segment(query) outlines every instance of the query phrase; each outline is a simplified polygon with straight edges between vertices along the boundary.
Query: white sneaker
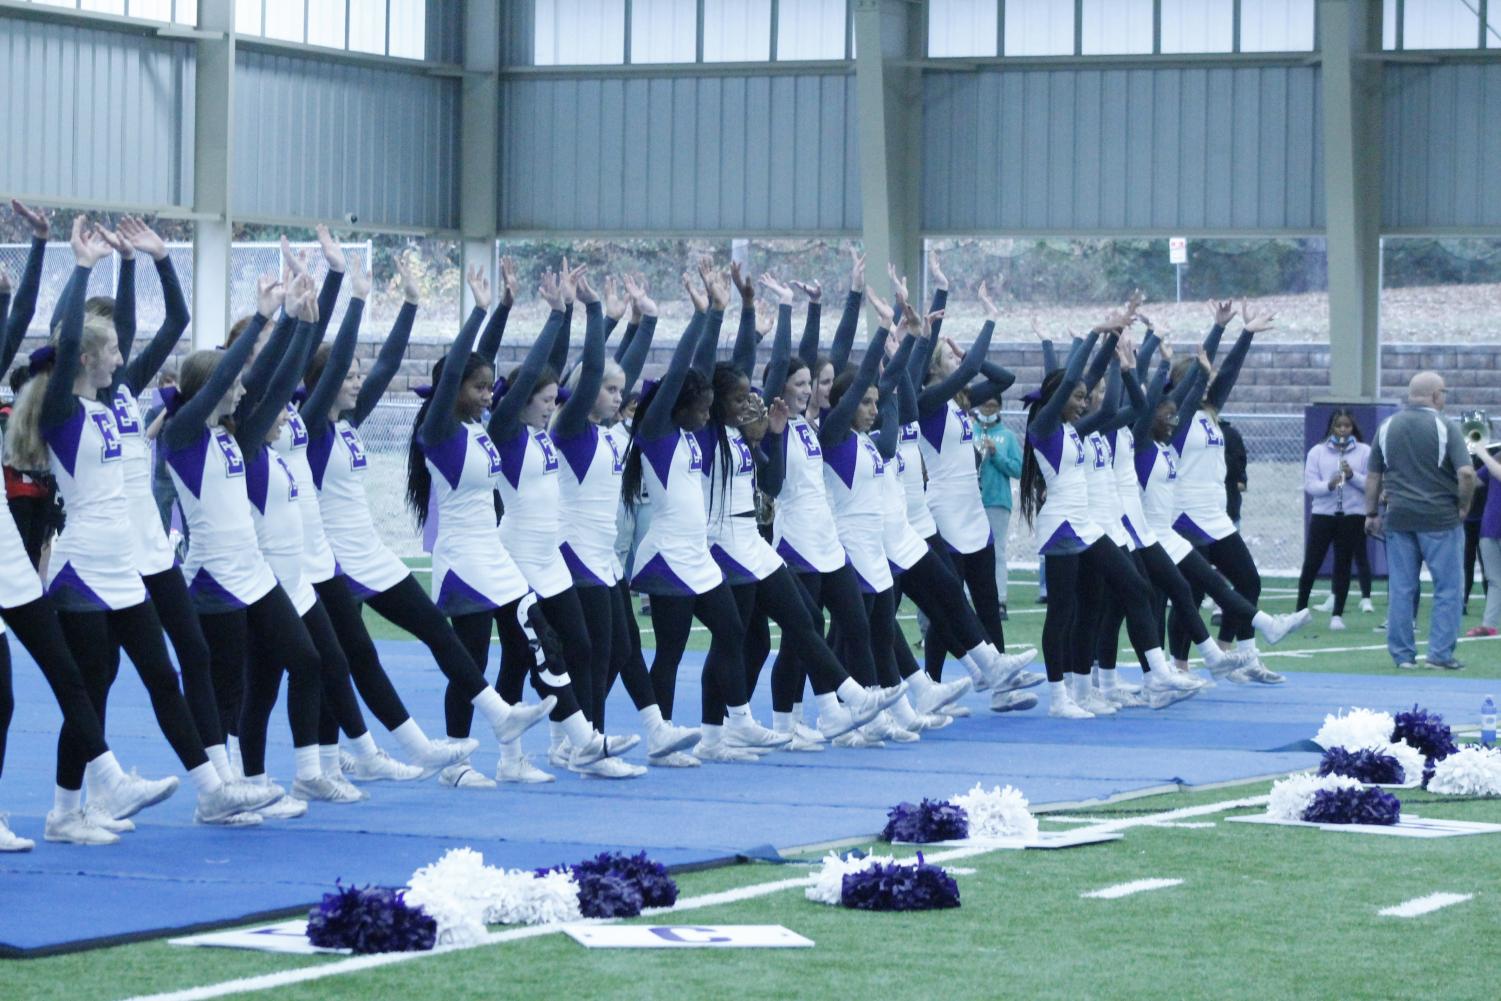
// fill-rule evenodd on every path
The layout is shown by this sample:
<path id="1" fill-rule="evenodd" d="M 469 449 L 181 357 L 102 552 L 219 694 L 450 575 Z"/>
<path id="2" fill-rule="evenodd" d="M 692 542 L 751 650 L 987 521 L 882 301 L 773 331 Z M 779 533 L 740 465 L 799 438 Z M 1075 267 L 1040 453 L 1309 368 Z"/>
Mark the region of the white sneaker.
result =
<path id="1" fill-rule="evenodd" d="M 754 763 L 760 760 L 758 756 L 745 749 L 733 747 L 723 742 L 711 745 L 705 745 L 701 740 L 691 756 L 700 762 L 729 763 Z"/>
<path id="2" fill-rule="evenodd" d="M 647 757 L 664 757 L 675 752 L 687 750 L 697 743 L 701 735 L 697 728 L 683 727 L 665 721 L 660 725 L 654 728 L 647 734 Z"/>
<path id="3" fill-rule="evenodd" d="M 17 853 L 31 851 L 35 846 L 34 841 L 15 834 L 8 826 L 9 814 L 0 814 L 0 852 Z"/>
<path id="4" fill-rule="evenodd" d="M 952 717 L 941 712 L 921 716 L 920 721 L 924 730 L 935 730 L 942 729 L 951 725 L 954 721 Z"/>
<path id="5" fill-rule="evenodd" d="M 84 806 L 83 810 L 86 820 L 91 824 L 115 834 L 131 833 L 137 828 L 132 820 L 116 820 L 98 801 L 92 800 Z"/>
<path id="6" fill-rule="evenodd" d="M 195 811 L 195 822 L 209 824 L 223 824 L 234 814 L 244 813 L 253 814 L 257 810 L 274 802 L 284 794 L 285 790 L 274 784 L 261 784 L 247 781 L 222 785 L 214 791 L 199 794 Z"/>
<path id="7" fill-rule="evenodd" d="M 1187 673 L 1168 666 L 1167 668 L 1151 671 L 1145 675 L 1145 689 L 1196 691 L 1205 686 L 1200 681 Z"/>
<path id="8" fill-rule="evenodd" d="M 825 742 L 813 742 L 804 739 L 793 730 L 791 742 L 776 750 L 782 751 L 795 752 L 819 753 L 826 750 Z"/>
<path id="9" fill-rule="evenodd" d="M 356 786 L 341 773 L 324 773 L 326 777 L 336 785 L 352 801 L 363 801 L 370 798 L 370 794 L 364 790 Z"/>
<path id="10" fill-rule="evenodd" d="M 499 743 L 509 743 L 517 739 L 529 729 L 547 717 L 556 704 L 556 697 L 550 695 L 535 704 L 528 705 L 524 704 L 508 705 L 501 721 L 492 728 Z"/>
<path id="11" fill-rule="evenodd" d="M 889 740 L 895 743 L 911 743 L 920 740 L 919 735 L 899 725 L 888 711 L 884 711 L 864 727 L 862 731 L 866 736 L 881 740 Z"/>
<path id="12" fill-rule="evenodd" d="M 639 777 L 646 774 L 647 770 L 644 766 L 639 766 L 618 757 L 607 756 L 573 770 L 585 778 L 626 779 Z"/>
<path id="13" fill-rule="evenodd" d="M 825 741 L 823 734 L 817 729 L 806 724 L 803 720 L 799 718 L 795 722 L 793 730 L 794 734 L 806 741 L 817 743 L 821 743 Z"/>
<path id="14" fill-rule="evenodd" d="M 1273 685 L 1285 683 L 1286 679 L 1283 675 L 1270 669 L 1259 658 L 1256 662 L 1249 666 L 1248 671 L 1253 682 L 1260 684 Z"/>
<path id="15" fill-rule="evenodd" d="M 912 698 L 913 710 L 921 716 L 936 712 L 956 701 L 972 690 L 973 684 L 970 678 L 963 678 L 950 682 L 937 682 L 915 686 Z"/>
<path id="16" fill-rule="evenodd" d="M 548 758 L 549 764 L 557 768 L 568 768 L 572 755 L 573 749 L 570 741 L 565 737 L 560 742 L 549 747 Z"/>
<path id="17" fill-rule="evenodd" d="M 1329 631 L 1344 631 L 1346 627 L 1341 616 L 1336 615 L 1331 617 L 1329 624 Z"/>
<path id="18" fill-rule="evenodd" d="M 681 751 L 678 751 L 659 756 L 648 756 L 648 765 L 654 767 L 679 768 L 689 768 L 701 766 L 701 761 L 692 754 Z"/>
<path id="19" fill-rule="evenodd" d="M 1311 609 L 1305 608 L 1296 612 L 1288 614 L 1271 616 L 1272 624 L 1263 630 L 1262 635 L 1269 646 L 1274 645 L 1291 633 L 1299 629 L 1311 619 Z"/>
<path id="20" fill-rule="evenodd" d="M 1024 711 L 1035 707 L 1038 703 L 1038 698 L 1034 693 L 1017 691 L 999 691 L 992 694 L 990 707 L 993 712 L 1003 712 Z"/>
<path id="21" fill-rule="evenodd" d="M 775 749 L 791 742 L 792 733 L 780 733 L 762 726 L 749 715 L 727 717 L 724 724 L 724 733 L 727 741 L 732 739 L 735 744 L 743 748 L 764 748 Z"/>
<path id="22" fill-rule="evenodd" d="M 495 778 L 497 782 L 523 784 L 541 784 L 555 782 L 555 776 L 531 764 L 527 756 L 523 754 L 519 758 L 509 761 L 502 759 L 496 771 Z"/>
<path id="23" fill-rule="evenodd" d="M 587 744 L 580 747 L 573 747 L 569 753 L 567 768 L 577 771 L 609 756 L 609 750 L 606 738 L 598 733 L 594 733 Z"/>
<path id="24" fill-rule="evenodd" d="M 1208 644 L 1208 649 L 1203 652 L 1204 665 L 1212 678 L 1222 677 L 1247 664 L 1253 656 L 1249 651 L 1220 649 L 1211 639 Z"/>
<path id="25" fill-rule="evenodd" d="M 1131 695 L 1141 695 L 1143 690 L 1143 686 L 1138 684 L 1117 680 L 1114 690 L 1126 692 Z"/>
<path id="26" fill-rule="evenodd" d="M 1146 708 L 1149 704 L 1149 700 L 1139 693 L 1126 690 L 1117 683 L 1117 686 L 1103 693 L 1108 700 L 1118 709 L 1131 708 Z"/>
<path id="27" fill-rule="evenodd" d="M 1359 608 L 1362 613 L 1374 613 L 1374 607 L 1371 598 L 1361 598 Z"/>
<path id="28" fill-rule="evenodd" d="M 1248 685 L 1254 682 L 1251 673 L 1251 667 L 1248 665 L 1236 669 L 1226 676 L 1227 680 L 1236 685 Z"/>
<path id="29" fill-rule="evenodd" d="M 1094 714 L 1077 704 L 1066 691 L 1059 695 L 1055 695 L 1051 700 L 1048 712 L 1049 716 L 1054 718 L 1071 719 L 1079 720 L 1093 718 Z"/>
<path id="30" fill-rule="evenodd" d="M 624 736 L 616 735 L 604 735 L 608 756 L 620 756 L 637 746 L 641 740 L 640 734 L 629 734 Z"/>
<path id="31" fill-rule="evenodd" d="M 262 815 L 256 811 L 237 811 L 218 819 L 210 820 L 200 817 L 195 809 L 195 822 L 214 826 L 237 827 L 248 827 L 260 825 L 263 821 Z"/>
<path id="32" fill-rule="evenodd" d="M 443 768 L 439 773 L 440 784 L 453 788 L 476 789 L 494 789 L 498 786 L 496 782 L 473 768 L 467 760 Z"/>
<path id="33" fill-rule="evenodd" d="M 860 730 L 853 730 L 836 738 L 832 741 L 833 747 L 845 749 L 877 749 L 884 748 L 884 743 L 880 740 L 864 733 Z"/>
<path id="34" fill-rule="evenodd" d="M 1086 688 L 1083 697 L 1076 701 L 1077 705 L 1096 716 L 1105 716 L 1114 715 L 1117 710 L 1113 703 L 1097 690 L 1091 686 Z"/>
<path id="35" fill-rule="evenodd" d="M 343 768 L 343 773 L 352 781 L 364 782 L 375 781 L 410 781 L 423 779 L 431 774 L 423 766 L 400 762 L 393 758 L 385 750 L 377 750 L 374 754 L 364 758 L 352 758 L 350 766 Z"/>
<path id="36" fill-rule="evenodd" d="M 304 816 L 308 809 L 307 801 L 291 796 L 284 796 L 271 804 L 254 811 L 264 819 L 280 820 L 293 819 Z"/>
<path id="37" fill-rule="evenodd" d="M 133 769 L 116 787 L 93 797 L 93 805 L 117 820 L 125 820 L 139 812 L 170 797 L 179 788 L 179 781 L 175 776 L 156 780 L 142 779 Z"/>
<path id="38" fill-rule="evenodd" d="M 831 731 L 824 728 L 822 714 L 820 714 L 820 735 L 829 740 L 851 729 L 863 726 L 875 718 L 881 712 L 900 697 L 900 693 L 895 697 L 889 699 L 884 689 L 863 689 L 861 694 L 852 700 L 843 703 L 843 707 L 847 710 L 852 722 L 850 727 L 836 731 Z"/>
<path id="39" fill-rule="evenodd" d="M 441 738 L 434 740 L 429 739 L 427 747 L 412 757 L 411 764 L 421 770 L 420 779 L 426 779 L 446 768 L 466 761 L 479 747 L 479 741 L 472 738 Z"/>
<path id="40" fill-rule="evenodd" d="M 1198 689 L 1184 689 L 1160 688 L 1148 685 L 1143 690 L 1140 696 L 1146 703 L 1146 707 L 1155 710 L 1161 710 L 1177 703 L 1193 697 L 1199 693 Z"/>
<path id="41" fill-rule="evenodd" d="M 944 708 L 943 714 L 955 719 L 960 718 L 967 718 L 973 715 L 969 707 L 957 704 L 952 704 Z"/>
<path id="42" fill-rule="evenodd" d="M 1335 603 L 1335 599 L 1332 593 L 1329 593 L 1316 609 L 1320 612 L 1329 612 L 1333 610 Z"/>
<path id="43" fill-rule="evenodd" d="M 321 774 L 311 779 L 296 779 L 293 784 L 291 796 L 306 801 L 316 800 L 336 804 L 346 804 L 359 802 L 362 797 L 356 789 L 353 797 L 328 777 Z"/>
<path id="44" fill-rule="evenodd" d="M 107 845 L 117 843 L 120 839 L 118 835 L 90 823 L 81 809 L 67 812 L 49 811 L 46 817 L 43 836 L 46 841 L 84 845 Z"/>
<path id="45" fill-rule="evenodd" d="M 837 704 L 826 710 L 820 710 L 817 717 L 818 730 L 821 736 L 827 739 L 837 738 L 855 729 L 861 723 L 857 722 L 850 709 L 845 704 Z M 798 737 L 794 728 L 792 741 L 797 742 Z"/>

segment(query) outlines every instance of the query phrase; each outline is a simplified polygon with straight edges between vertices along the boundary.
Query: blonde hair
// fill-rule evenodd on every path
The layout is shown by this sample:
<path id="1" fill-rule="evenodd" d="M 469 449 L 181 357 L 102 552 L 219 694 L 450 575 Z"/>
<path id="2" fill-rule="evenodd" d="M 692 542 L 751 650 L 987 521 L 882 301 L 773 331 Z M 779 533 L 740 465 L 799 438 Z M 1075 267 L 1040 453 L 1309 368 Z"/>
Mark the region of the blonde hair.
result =
<path id="1" fill-rule="evenodd" d="M 611 358 L 607 358 L 605 362 L 601 385 L 613 378 L 620 378 L 623 384 L 625 375 L 623 369 L 618 362 Z M 582 377 L 582 364 L 575 366 L 569 373 L 563 384 L 570 394 L 576 392 Z M 555 428 L 562 412 L 562 408 L 560 404 L 554 412 L 552 424 Z M 594 401 L 590 401 L 589 409 L 592 415 L 594 405 Z M 545 384 L 539 383 L 539 387 Z"/>
<path id="2" fill-rule="evenodd" d="M 7 426 L 5 439 L 7 463 L 17 470 L 32 472 L 46 471 L 49 467 L 48 449 L 41 433 L 41 420 L 44 398 L 53 373 L 50 369 L 36 374 L 26 383 L 16 401 Z M 113 326 L 108 320 L 96 315 L 89 315 L 84 319 L 80 355 L 97 354 L 114 334 Z M 51 342 L 55 349 L 59 339 L 55 332 Z"/>

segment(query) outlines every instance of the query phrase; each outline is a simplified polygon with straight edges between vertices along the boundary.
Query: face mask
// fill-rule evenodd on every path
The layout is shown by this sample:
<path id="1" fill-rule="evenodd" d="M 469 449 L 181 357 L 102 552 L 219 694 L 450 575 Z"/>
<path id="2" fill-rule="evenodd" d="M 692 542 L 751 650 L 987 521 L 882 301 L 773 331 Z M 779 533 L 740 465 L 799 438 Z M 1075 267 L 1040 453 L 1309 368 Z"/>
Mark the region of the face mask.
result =
<path id="1" fill-rule="evenodd" d="M 1000 412 L 986 416 L 983 412 L 975 411 L 972 418 L 984 426 L 990 426 L 996 424 L 1000 418 Z"/>
<path id="2" fill-rule="evenodd" d="M 1347 435 L 1343 436 L 1337 435 L 1331 435 L 1329 441 L 1334 447 L 1342 449 L 1347 447 L 1353 442 L 1353 436 Z"/>

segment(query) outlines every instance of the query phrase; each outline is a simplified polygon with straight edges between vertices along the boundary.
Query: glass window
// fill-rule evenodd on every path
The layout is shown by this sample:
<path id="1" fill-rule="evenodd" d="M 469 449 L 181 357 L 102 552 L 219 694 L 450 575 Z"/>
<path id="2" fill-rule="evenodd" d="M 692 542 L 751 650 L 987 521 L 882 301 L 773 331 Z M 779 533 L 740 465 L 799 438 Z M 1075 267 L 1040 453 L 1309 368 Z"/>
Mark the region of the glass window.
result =
<path id="1" fill-rule="evenodd" d="M 1071 55 L 1074 51 L 1074 0 L 1007 0 L 1005 7 L 1005 56 Z"/>
<path id="2" fill-rule="evenodd" d="M 350 0 L 348 32 L 349 50 L 381 54 L 386 52 L 386 0 Z"/>
<path id="3" fill-rule="evenodd" d="M 695 62 L 697 50 L 697 0 L 633 0 L 631 7 L 631 63 Z"/>
<path id="4" fill-rule="evenodd" d="M 770 58 L 771 0 L 705 0 L 703 33 L 704 43 L 703 59 L 707 62 L 735 62 L 766 61 Z"/>
<path id="5" fill-rule="evenodd" d="M 1308 51 L 1314 48 L 1315 0 L 1241 0 L 1241 25 L 1240 46 L 1241 52 L 1287 51 Z"/>
<path id="6" fill-rule="evenodd" d="M 589 65 L 622 63 L 624 58 L 624 0 L 535 0 L 534 63 L 538 65 Z"/>
<path id="7" fill-rule="evenodd" d="M 1501 2 L 1488 7 L 1485 43 L 1487 47 L 1496 48 L 1501 48 Z"/>
<path id="8" fill-rule="evenodd" d="M 1396 47 L 1396 6 L 1397 0 L 1383 0 L 1383 49 L 1393 51 Z"/>
<path id="9" fill-rule="evenodd" d="M 240 34 L 255 35 L 261 35 L 262 19 L 262 0 L 236 0 L 235 7 L 235 31 Z"/>
<path id="10" fill-rule="evenodd" d="M 161 21 L 173 21 L 171 0 L 129 0 L 127 13 L 131 16 Z M 183 17 L 179 15 L 178 20 L 183 21 Z"/>
<path id="11" fill-rule="evenodd" d="M 777 60 L 840 60 L 846 57 L 846 36 L 847 16 L 845 0 L 780 0 L 778 8 Z"/>
<path id="12" fill-rule="evenodd" d="M 197 25 L 198 0 L 176 0 L 176 20 L 181 23 L 191 25 Z"/>
<path id="13" fill-rule="evenodd" d="M 264 0 L 265 33 L 266 37 L 286 41 L 301 42 L 305 41 L 305 27 L 306 9 L 303 0 Z"/>
<path id="14" fill-rule="evenodd" d="M 390 0 L 390 28 L 389 55 L 415 59 L 426 58 L 426 0 Z"/>
<path id="15" fill-rule="evenodd" d="M 992 0 L 931 0 L 928 21 L 928 56 L 933 57 L 992 56 L 997 54 L 998 5 Z"/>
<path id="16" fill-rule="evenodd" d="M 308 8 L 307 42 L 311 44 L 342 49 L 346 47 L 346 11 L 345 4 L 338 2 L 318 2 L 314 1 Z"/>
<path id="17" fill-rule="evenodd" d="M 122 15 L 126 13 L 124 0 L 80 0 L 79 9 L 86 11 Z"/>
<path id="18" fill-rule="evenodd" d="M 1464 49 L 1477 47 L 1479 27 L 1477 4 L 1471 0 L 1405 0 L 1403 18 L 1403 35 L 1402 44 L 1404 49 Z"/>
<path id="19" fill-rule="evenodd" d="M 1161 53 L 1174 53 L 1228 52 L 1232 50 L 1234 5 L 1233 0 L 1161 0 Z"/>
<path id="20" fill-rule="evenodd" d="M 1153 52 L 1153 0 L 1085 0 L 1083 5 L 1082 54 L 1139 54 Z"/>

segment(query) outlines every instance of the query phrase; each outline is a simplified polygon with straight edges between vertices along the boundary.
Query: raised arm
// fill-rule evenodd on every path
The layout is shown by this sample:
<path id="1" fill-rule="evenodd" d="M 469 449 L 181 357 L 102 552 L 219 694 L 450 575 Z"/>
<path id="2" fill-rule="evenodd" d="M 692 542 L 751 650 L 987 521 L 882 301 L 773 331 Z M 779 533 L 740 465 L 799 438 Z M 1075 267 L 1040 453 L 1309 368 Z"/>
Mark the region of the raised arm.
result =
<path id="1" fill-rule="evenodd" d="M 980 334 L 953 372 L 946 377 L 923 389 L 919 394 L 918 405 L 920 415 L 928 415 L 942 407 L 974 378 L 979 371 L 992 338 L 995 326 L 994 321 L 987 320 Z M 942 318 L 935 316 L 935 321 Z"/>
<path id="2" fill-rule="evenodd" d="M 414 302 L 406 301 L 402 306 L 395 322 L 361 387 L 349 420 L 357 427 L 373 412 L 399 368 L 409 342 L 417 307 Z"/>
<path id="3" fill-rule="evenodd" d="M 74 415 L 77 405 L 73 385 L 81 366 L 84 302 L 90 274 L 94 265 L 111 251 L 109 246 L 98 234 L 86 218 L 81 215 L 74 219 L 71 239 L 76 265 L 59 301 L 58 340 L 55 350 L 52 373 L 43 399 L 40 423 L 43 430 L 59 426 Z"/>
<path id="4" fill-rule="evenodd" d="M 1208 388 L 1205 395 L 1206 401 L 1217 410 L 1222 408 L 1235 384 L 1255 334 L 1272 328 L 1275 314 L 1254 314 L 1247 303 L 1242 303 L 1244 327 Z"/>
<path id="5" fill-rule="evenodd" d="M 1132 426 L 1132 432 L 1137 448 L 1141 448 L 1144 444 L 1149 443 L 1157 409 L 1163 397 L 1165 384 L 1170 368 L 1170 355 L 1166 355 L 1158 366 L 1146 391 L 1144 405 Z"/>
<path id="6" fill-rule="evenodd" d="M 426 414 L 417 434 L 420 445 L 435 445 L 446 440 L 459 430 L 460 425 L 454 410 L 463 384 L 463 376 L 467 359 L 473 351 L 475 340 L 485 310 L 477 304 L 449 348 L 439 380 L 433 387 Z"/>
<path id="7" fill-rule="evenodd" d="M 604 315 L 602 304 L 585 279 L 581 279 L 578 286 L 578 299 L 586 304 L 586 332 L 577 385 L 559 411 L 554 426 L 554 432 L 560 436 L 574 436 L 583 432 L 586 428 L 604 378 L 606 352 L 605 347 Z"/>
<path id="8" fill-rule="evenodd" d="M 494 403 L 487 428 L 489 436 L 496 442 L 510 441 L 523 431 L 520 417 L 544 369 L 549 366 L 556 342 L 560 337 L 565 325 L 564 310 L 555 306 L 520 367 L 515 378 L 501 398 Z"/>
<path id="9" fill-rule="evenodd" d="M 1071 387 L 1080 381 L 1086 363 L 1100 335 L 1100 330 L 1091 331 L 1078 348 L 1071 353 L 1060 383 L 1050 399 L 1038 410 L 1028 431 L 1036 437 L 1046 437 L 1060 429 L 1062 412 L 1071 394 Z"/>
<path id="10" fill-rule="evenodd" d="M 1151 360 L 1161 341 L 1155 330 L 1149 325 L 1144 338 L 1137 352 L 1135 364 L 1138 381 L 1147 379 L 1151 368 Z"/>
<path id="11" fill-rule="evenodd" d="M 314 428 L 321 429 L 327 424 L 329 414 L 352 363 L 357 345 L 364 304 L 364 299 L 352 298 L 348 305 L 339 330 L 333 342 L 326 364 L 299 411 L 312 433 Z M 317 339 L 316 326 L 313 339 Z M 320 309 L 323 300 L 320 294 Z"/>
<path id="12" fill-rule="evenodd" d="M 120 255 L 119 272 L 116 289 L 113 318 L 113 324 L 121 357 L 126 360 L 130 359 L 137 331 L 136 266 L 133 249 L 124 239 L 122 234 L 116 233 L 111 236 L 117 243 L 113 244 Z M 127 380 L 128 364 L 115 372 L 116 383 Z"/>
<path id="13" fill-rule="evenodd" d="M 812 286 L 794 282 L 793 284 L 806 290 L 815 289 L 809 295 L 804 328 L 798 347 L 798 355 L 810 369 L 814 368 L 819 354 L 819 346 L 821 322 L 821 302 L 816 284 Z"/>
<path id="14" fill-rule="evenodd" d="M 134 395 L 138 396 L 157 374 L 176 346 L 188 324 L 190 317 L 183 293 L 173 266 L 163 247 L 162 256 L 155 261 L 166 308 L 164 321 L 146 347 L 126 365 L 124 381 Z"/>
<path id="15" fill-rule="evenodd" d="M 780 397 L 775 397 L 767 404 L 767 428 L 766 433 L 753 451 L 753 459 L 756 465 L 756 486 L 767 496 L 774 497 L 778 495 L 785 481 L 785 433 L 789 412 L 787 405 Z"/>
<path id="16" fill-rule="evenodd" d="M 498 363 L 498 354 L 510 310 L 514 303 L 518 284 L 513 258 L 504 255 L 500 260 L 501 280 L 499 304 L 486 324 L 474 352 L 490 362 L 493 369 Z"/>
<path id="17" fill-rule="evenodd" d="M 626 351 L 617 355 L 616 360 L 621 366 L 624 376 L 622 396 L 630 392 L 638 380 L 650 351 L 657 322 L 657 306 L 647 293 L 645 287 L 630 277 L 622 281 L 632 302 L 633 315 L 640 317 L 639 327 L 630 337 L 629 345 Z"/>
<path id="18" fill-rule="evenodd" d="M 666 371 L 658 384 L 655 400 L 668 404 L 651 406 L 644 422 L 639 422 L 635 432 L 643 441 L 656 440 L 666 437 L 674 431 L 671 402 L 676 400 L 691 367 L 701 325 L 699 318 L 702 314 L 695 313 L 694 319 L 679 339 Z"/>
<path id="19" fill-rule="evenodd" d="M 822 422 L 819 431 L 820 440 L 826 445 L 832 445 L 842 441 L 852 433 L 852 422 L 855 412 L 865 393 L 875 382 L 881 361 L 884 356 L 884 344 L 890 332 L 884 328 L 879 328 L 870 341 L 852 384 Z"/>
<path id="20" fill-rule="evenodd" d="M 1105 335 L 1085 372 L 1083 379 L 1086 394 L 1091 393 L 1104 375 L 1114 359 L 1117 345 L 1120 338 L 1120 331 L 1112 330 Z"/>
<path id="21" fill-rule="evenodd" d="M 1230 300 L 1210 302 L 1214 312 L 1214 320 L 1210 331 L 1203 343 L 1204 351 L 1212 365 L 1216 357 L 1219 346 L 1228 324 L 1236 313 Z"/>
<path id="22" fill-rule="evenodd" d="M 50 231 L 50 221 L 46 211 L 32 209 L 17 200 L 11 200 L 12 209 L 32 226 L 32 237 L 25 265 L 13 294 L 9 315 L 5 318 L 3 343 L 0 343 L 0 373 L 8 370 L 34 317 L 47 241 Z"/>
<path id="23" fill-rule="evenodd" d="M 302 317 L 296 321 L 292 340 L 280 359 L 260 399 L 249 415 L 235 424 L 236 440 L 247 457 L 256 455 L 276 421 L 290 399 L 302 372 L 299 362 L 309 341 L 316 335 L 316 298 L 310 294 L 298 305 Z"/>
<path id="24" fill-rule="evenodd" d="M 221 354 L 208 379 L 194 397 L 182 406 L 168 419 L 159 436 L 173 449 L 184 447 L 196 439 L 219 402 L 230 390 L 245 364 L 254 345 L 253 341 L 241 338 Z"/>
<path id="25" fill-rule="evenodd" d="M 777 311 L 770 359 L 766 368 L 763 389 L 769 401 L 779 397 L 785 388 L 792 357 L 791 338 L 791 291 L 767 274 L 762 276 L 761 282 L 777 300 Z"/>
<path id="26" fill-rule="evenodd" d="M 858 325 L 863 296 L 862 292 L 852 290 L 848 293 L 842 314 L 830 350 L 830 357 L 836 374 L 842 371 L 847 365 L 852 349 Z"/>

